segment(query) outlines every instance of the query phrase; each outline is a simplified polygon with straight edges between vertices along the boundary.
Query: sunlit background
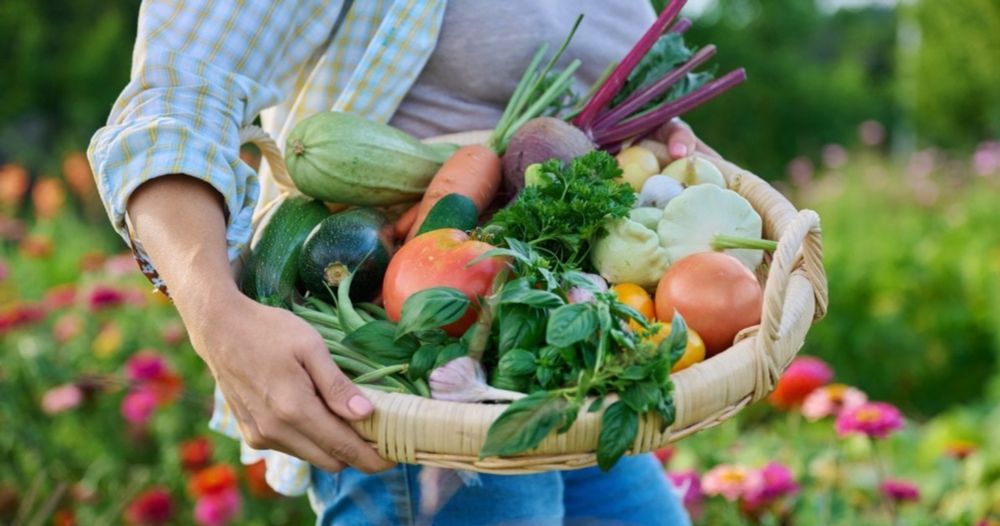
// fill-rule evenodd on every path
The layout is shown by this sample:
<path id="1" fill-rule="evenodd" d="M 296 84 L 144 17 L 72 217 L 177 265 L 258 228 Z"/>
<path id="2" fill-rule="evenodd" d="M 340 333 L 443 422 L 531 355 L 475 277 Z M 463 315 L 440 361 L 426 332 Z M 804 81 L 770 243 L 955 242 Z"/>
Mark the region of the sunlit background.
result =
<path id="1" fill-rule="evenodd" d="M 783 396 L 745 410 L 739 418 L 660 452 L 667 472 L 684 483 L 695 522 L 707 524 L 889 524 L 891 515 L 906 524 L 1000 524 L 1000 373 L 1000 4 L 995 0 L 934 1 L 796 0 L 693 0 L 686 13 L 696 21 L 687 38 L 696 45 L 717 44 L 719 71 L 745 66 L 750 81 L 686 117 L 700 136 L 728 158 L 769 180 L 801 207 L 815 208 L 822 217 L 830 292 L 829 316 L 811 332 L 802 353 L 824 360 L 803 364 Z M 262 484 L 262 466 L 240 467 L 236 445 L 206 430 L 212 381 L 191 349 L 173 308 L 152 294 L 106 221 L 83 151 L 127 80 L 138 5 L 133 0 L 85 1 L 4 0 L 0 10 L 0 266 L 0 524 L 190 524 L 197 505 L 219 487 L 238 489 L 241 502 L 225 519 L 237 524 L 303 524 L 312 521 L 305 499 L 279 499 Z M 872 400 L 890 402 L 905 414 L 905 426 L 873 447 L 864 437 L 840 438 L 830 417 L 813 422 L 800 409 L 810 388 L 829 381 L 854 386 Z M 786 468 L 794 483 L 763 504 L 736 495 L 731 503 L 717 484 L 723 470 L 760 475 L 772 460 Z M 135 386 L 154 385 L 156 397 Z"/>

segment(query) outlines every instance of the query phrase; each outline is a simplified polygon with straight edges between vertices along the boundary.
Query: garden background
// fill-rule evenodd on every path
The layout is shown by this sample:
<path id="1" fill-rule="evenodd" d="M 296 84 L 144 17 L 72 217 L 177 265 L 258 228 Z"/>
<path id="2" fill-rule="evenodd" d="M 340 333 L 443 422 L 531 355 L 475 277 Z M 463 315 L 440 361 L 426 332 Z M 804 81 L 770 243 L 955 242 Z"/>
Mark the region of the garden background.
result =
<path id="1" fill-rule="evenodd" d="M 688 116 L 697 133 L 727 157 L 769 179 L 799 206 L 815 208 L 822 217 L 831 294 L 829 316 L 810 333 L 802 353 L 824 361 L 802 361 L 786 376 L 779 396 L 743 412 L 739 418 L 659 452 L 669 474 L 687 490 L 686 502 L 700 524 L 1000 524 L 1000 198 L 1000 2 L 988 0 L 835 3 L 803 0 L 714 0 L 692 11 L 691 42 L 718 44 L 720 71 L 745 66 L 750 81 Z M 138 6 L 133 0 L 5 0 L 0 6 L 0 94 L 0 510 L 0 524 L 191 524 L 306 524 L 312 520 L 305 499 L 279 498 L 262 483 L 262 466 L 240 467 L 236 444 L 207 430 L 212 380 L 192 350 L 172 306 L 151 292 L 106 221 L 83 151 L 127 79 Z M 876 405 L 888 433 L 847 434 L 828 404 L 862 394 L 899 408 L 906 419 L 898 431 L 889 406 Z M 738 482 L 756 478 L 772 483 L 766 497 L 741 492 Z M 817 385 L 831 382 L 855 386 L 858 392 L 831 386 L 815 392 L 804 409 L 805 395 Z"/>

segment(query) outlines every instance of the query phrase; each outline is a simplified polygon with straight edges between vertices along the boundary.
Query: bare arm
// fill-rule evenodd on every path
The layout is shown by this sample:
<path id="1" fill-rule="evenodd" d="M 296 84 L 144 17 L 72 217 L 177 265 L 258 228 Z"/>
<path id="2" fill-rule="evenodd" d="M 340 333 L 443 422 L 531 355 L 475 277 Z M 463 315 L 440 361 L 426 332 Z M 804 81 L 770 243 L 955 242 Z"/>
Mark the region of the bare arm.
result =
<path id="1" fill-rule="evenodd" d="M 372 410 L 371 404 L 335 365 L 318 333 L 290 312 L 258 304 L 239 292 L 227 261 L 224 210 L 219 194 L 209 185 L 192 177 L 173 175 L 155 179 L 141 185 L 128 202 L 128 213 L 137 235 L 170 290 L 197 353 L 207 363 L 236 417 L 245 440 L 253 448 L 283 450 L 326 470 L 335 472 L 348 464 L 369 473 L 391 467 L 343 421 L 365 418 Z"/>

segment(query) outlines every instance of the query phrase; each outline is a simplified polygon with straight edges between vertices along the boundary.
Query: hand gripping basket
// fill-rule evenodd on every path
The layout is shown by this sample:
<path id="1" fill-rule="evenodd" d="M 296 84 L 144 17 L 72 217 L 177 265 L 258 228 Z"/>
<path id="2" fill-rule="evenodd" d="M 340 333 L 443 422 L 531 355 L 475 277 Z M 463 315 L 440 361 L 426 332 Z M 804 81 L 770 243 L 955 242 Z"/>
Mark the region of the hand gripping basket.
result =
<path id="1" fill-rule="evenodd" d="M 763 218 L 764 237 L 778 241 L 778 246 L 757 272 L 764 287 L 762 319 L 760 325 L 743 330 L 730 349 L 671 376 L 675 386 L 676 421 L 664 432 L 660 432 L 659 417 L 651 414 L 643 417 L 630 454 L 651 451 L 726 421 L 746 406 L 766 396 L 800 348 L 811 325 L 825 315 L 827 304 L 827 283 L 822 261 L 822 248 L 819 216 L 812 210 L 796 210 L 788 200 L 759 177 L 728 162 L 713 160 L 724 176 L 730 188 L 745 197 Z M 370 418 L 353 424 L 357 432 L 374 446 L 381 456 L 394 461 L 497 474 L 521 474 L 582 468 L 596 464 L 595 450 L 600 429 L 601 413 L 587 413 L 586 404 L 568 433 L 548 436 L 536 449 L 515 457 L 478 457 L 491 423 L 506 409 L 504 405 L 449 402 L 409 395 L 366 390 L 376 409 Z M 244 142 L 257 142 L 272 169 L 276 183 L 283 191 L 294 191 L 277 147 L 260 129 L 249 128 L 243 132 Z M 430 139 L 462 145 L 484 142 L 488 132 L 467 132 Z"/>

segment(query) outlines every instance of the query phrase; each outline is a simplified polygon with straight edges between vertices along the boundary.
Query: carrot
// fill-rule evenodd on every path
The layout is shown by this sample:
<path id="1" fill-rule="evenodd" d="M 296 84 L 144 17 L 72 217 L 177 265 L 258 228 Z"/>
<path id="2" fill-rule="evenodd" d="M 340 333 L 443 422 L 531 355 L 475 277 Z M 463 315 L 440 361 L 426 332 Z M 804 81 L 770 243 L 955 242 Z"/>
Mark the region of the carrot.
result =
<path id="1" fill-rule="evenodd" d="M 407 209 L 394 223 L 394 235 L 397 240 L 403 240 L 414 224 L 421 204 L 418 202 Z"/>
<path id="2" fill-rule="evenodd" d="M 501 181 L 501 158 L 491 149 L 480 144 L 460 147 L 441 167 L 433 177 L 419 205 L 419 211 L 406 239 L 414 237 L 429 212 L 440 199 L 451 193 L 457 193 L 470 198 L 480 213 L 493 201 Z"/>

